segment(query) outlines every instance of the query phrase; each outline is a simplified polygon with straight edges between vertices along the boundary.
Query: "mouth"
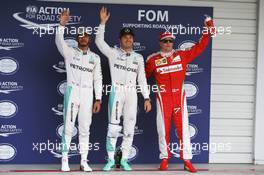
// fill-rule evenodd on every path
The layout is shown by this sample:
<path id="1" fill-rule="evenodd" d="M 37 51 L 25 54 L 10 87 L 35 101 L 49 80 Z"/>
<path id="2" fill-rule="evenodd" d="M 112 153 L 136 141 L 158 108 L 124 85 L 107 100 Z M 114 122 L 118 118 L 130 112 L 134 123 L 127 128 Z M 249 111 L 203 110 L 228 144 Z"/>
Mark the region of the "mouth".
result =
<path id="1" fill-rule="evenodd" d="M 80 41 L 80 44 L 87 44 L 89 42 L 85 41 Z"/>

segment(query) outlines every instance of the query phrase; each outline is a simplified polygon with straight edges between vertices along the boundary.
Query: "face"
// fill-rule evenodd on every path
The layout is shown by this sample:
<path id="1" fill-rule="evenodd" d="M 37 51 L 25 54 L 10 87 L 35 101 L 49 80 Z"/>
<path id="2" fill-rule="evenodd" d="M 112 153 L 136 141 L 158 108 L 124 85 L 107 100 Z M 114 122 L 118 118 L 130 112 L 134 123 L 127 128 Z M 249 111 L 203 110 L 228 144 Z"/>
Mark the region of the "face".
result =
<path id="1" fill-rule="evenodd" d="M 120 38 L 120 42 L 121 48 L 126 49 L 132 49 L 133 47 L 134 37 L 131 35 L 125 35 Z"/>
<path id="2" fill-rule="evenodd" d="M 90 39 L 88 35 L 83 35 L 85 36 L 79 36 L 77 40 L 78 44 L 78 46 L 85 47 L 87 47 L 89 44 Z"/>
<path id="3" fill-rule="evenodd" d="M 165 52 L 169 52 L 173 50 L 173 38 L 166 38 L 160 41 L 160 45 L 161 51 Z"/>

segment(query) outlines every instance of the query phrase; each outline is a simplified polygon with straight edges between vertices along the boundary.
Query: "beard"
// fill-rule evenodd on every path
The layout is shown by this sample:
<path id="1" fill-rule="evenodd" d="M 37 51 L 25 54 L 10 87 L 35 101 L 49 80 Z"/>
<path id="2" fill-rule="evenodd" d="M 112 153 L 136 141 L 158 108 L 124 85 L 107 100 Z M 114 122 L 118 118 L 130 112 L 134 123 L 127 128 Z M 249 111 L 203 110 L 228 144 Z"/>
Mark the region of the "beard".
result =
<path id="1" fill-rule="evenodd" d="M 128 43 L 130 44 L 121 44 L 122 48 L 129 49 L 133 48 L 133 43 Z"/>
<path id="2" fill-rule="evenodd" d="M 83 47 L 87 47 L 89 43 L 87 42 L 88 43 L 84 42 L 78 42 L 78 46 Z"/>

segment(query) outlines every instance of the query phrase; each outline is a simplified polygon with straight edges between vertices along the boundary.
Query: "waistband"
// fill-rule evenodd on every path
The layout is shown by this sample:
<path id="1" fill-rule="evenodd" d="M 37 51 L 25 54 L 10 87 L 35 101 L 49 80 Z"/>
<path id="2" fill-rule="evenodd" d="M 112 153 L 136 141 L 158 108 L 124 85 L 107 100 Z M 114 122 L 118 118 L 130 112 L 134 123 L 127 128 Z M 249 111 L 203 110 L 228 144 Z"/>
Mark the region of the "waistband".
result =
<path id="1" fill-rule="evenodd" d="M 86 84 L 82 84 L 71 81 L 70 83 L 67 83 L 67 86 L 71 86 L 81 88 L 93 88 L 93 86 L 91 85 Z"/>
<path id="2" fill-rule="evenodd" d="M 138 86 L 130 84 L 126 84 L 114 82 L 113 84 L 112 82 L 112 86 L 118 87 L 129 88 L 135 88 Z"/>

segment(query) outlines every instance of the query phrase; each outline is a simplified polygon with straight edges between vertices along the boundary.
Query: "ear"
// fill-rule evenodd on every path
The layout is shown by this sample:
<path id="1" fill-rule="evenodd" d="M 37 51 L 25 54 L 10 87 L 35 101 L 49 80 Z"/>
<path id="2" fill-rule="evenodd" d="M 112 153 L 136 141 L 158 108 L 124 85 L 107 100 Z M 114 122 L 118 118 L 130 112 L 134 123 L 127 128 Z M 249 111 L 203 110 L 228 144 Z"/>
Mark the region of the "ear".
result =
<path id="1" fill-rule="evenodd" d="M 91 44 L 93 40 L 92 40 L 91 36 L 88 36 L 88 44 L 90 45 Z"/>

